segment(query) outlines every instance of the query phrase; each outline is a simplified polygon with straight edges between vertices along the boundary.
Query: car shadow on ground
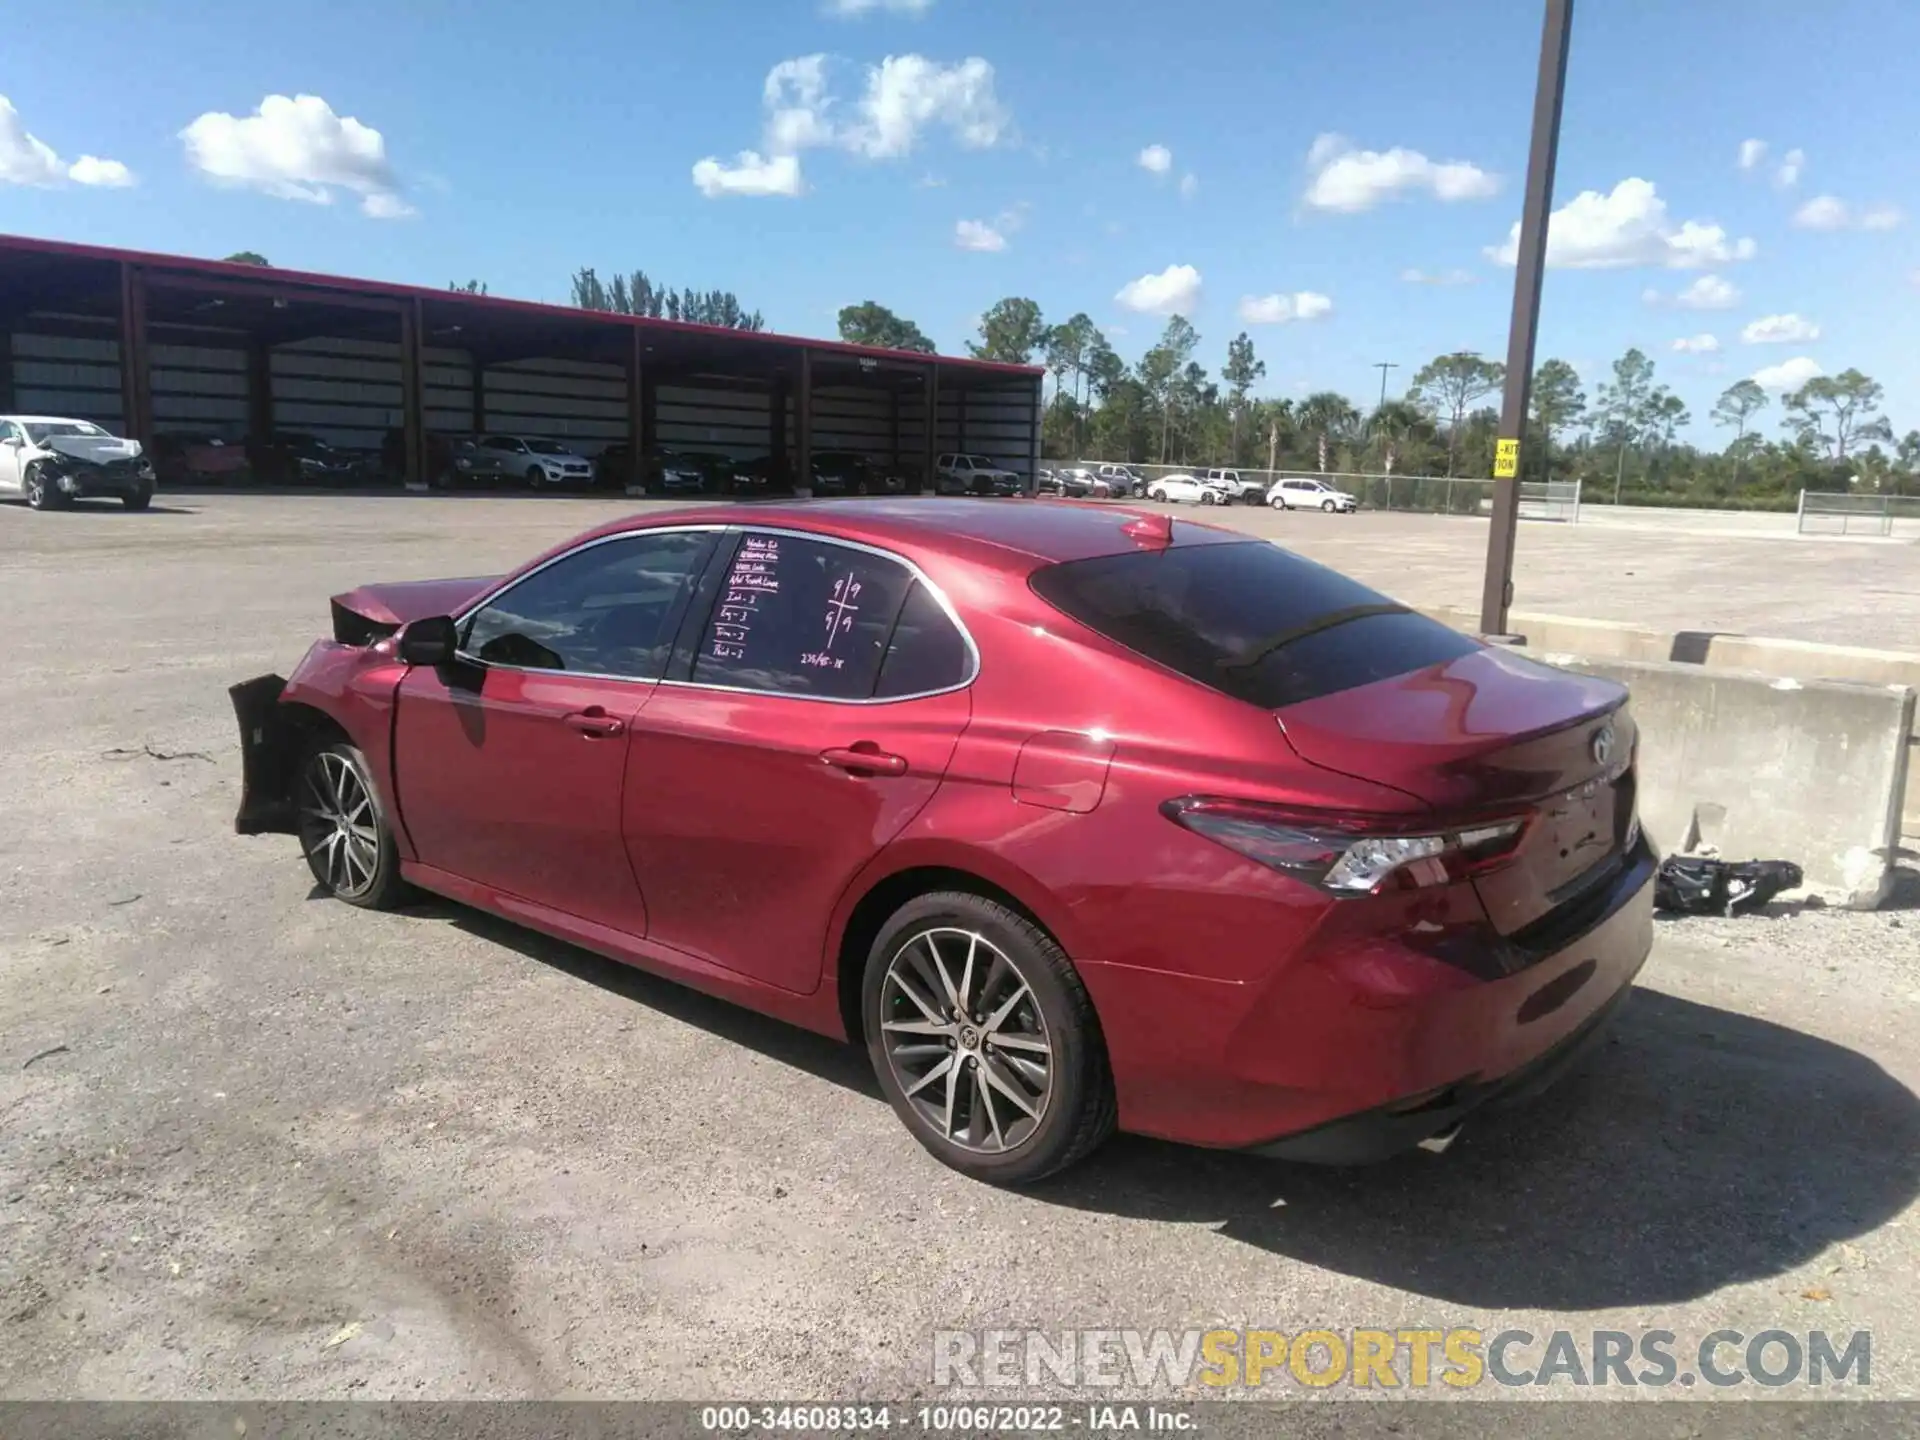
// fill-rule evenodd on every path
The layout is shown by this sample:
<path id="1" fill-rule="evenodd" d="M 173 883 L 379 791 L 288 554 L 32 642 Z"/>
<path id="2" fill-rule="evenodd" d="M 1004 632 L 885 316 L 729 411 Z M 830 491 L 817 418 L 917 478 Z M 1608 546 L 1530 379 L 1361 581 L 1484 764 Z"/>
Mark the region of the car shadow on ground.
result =
<path id="1" fill-rule="evenodd" d="M 1051 1203 L 1143 1218 L 1215 1223 L 1222 1234 L 1265 1251 L 1451 1303 L 1482 1308 L 1577 1310 L 1679 1303 L 1737 1284 L 1775 1277 L 1892 1219 L 1920 1194 L 1920 1099 L 1871 1060 L 1845 1047 L 1752 1017 L 1641 988 L 1584 1068 L 1527 1106 L 1474 1125 L 1441 1157 L 1417 1153 L 1374 1167 L 1341 1171 L 1281 1164 L 1124 1138 L 1035 1194 Z"/>
<path id="2" fill-rule="evenodd" d="M 465 933 L 504 947 L 609 992 L 874 1100 L 885 1104 L 864 1050 L 758 1013 L 479 911 L 430 897 L 413 907 L 413 914 L 446 920 Z"/>
<path id="3" fill-rule="evenodd" d="M 1863 1054 L 1782 1025 L 1641 988 L 1584 1067 L 1528 1105 L 1469 1125 L 1445 1155 L 1413 1154 L 1377 1166 L 1330 1170 L 1119 1135 L 1078 1167 L 1027 1192 L 1035 1202 L 1138 1219 L 1212 1225 L 1220 1235 L 1269 1253 L 1465 1307 L 1570 1311 L 1681 1303 L 1732 1285 L 1782 1275 L 1839 1243 L 1872 1232 L 1920 1196 L 1920 1098 Z M 421 911 L 589 983 L 884 1104 L 863 1050 L 801 1030 L 486 915 L 435 900 Z"/>

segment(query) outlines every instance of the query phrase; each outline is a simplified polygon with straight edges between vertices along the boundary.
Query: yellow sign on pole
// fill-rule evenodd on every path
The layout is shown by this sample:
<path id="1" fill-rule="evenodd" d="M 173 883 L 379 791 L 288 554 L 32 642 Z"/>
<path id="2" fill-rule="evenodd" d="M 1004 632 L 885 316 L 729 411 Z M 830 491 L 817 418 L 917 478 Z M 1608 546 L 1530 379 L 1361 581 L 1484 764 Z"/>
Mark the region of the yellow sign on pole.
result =
<path id="1" fill-rule="evenodd" d="M 1520 443 L 1519 439 L 1499 439 L 1497 442 L 1493 473 L 1495 479 L 1512 478 L 1517 476 L 1519 467 Z"/>

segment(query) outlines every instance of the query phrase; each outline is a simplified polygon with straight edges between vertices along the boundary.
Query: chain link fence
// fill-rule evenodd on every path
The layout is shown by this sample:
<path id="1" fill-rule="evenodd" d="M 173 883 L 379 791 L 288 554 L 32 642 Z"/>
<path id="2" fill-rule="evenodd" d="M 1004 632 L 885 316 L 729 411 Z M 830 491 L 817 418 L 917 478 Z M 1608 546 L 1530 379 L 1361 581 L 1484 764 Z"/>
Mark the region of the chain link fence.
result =
<path id="1" fill-rule="evenodd" d="M 1802 490 L 1799 495 L 1796 526 L 1798 533 L 1822 535 L 1861 535 L 1920 538 L 1920 497 L 1848 494 Z"/>
<path id="2" fill-rule="evenodd" d="M 1156 480 L 1176 475 L 1237 478 L 1243 485 L 1242 503 L 1267 503 L 1274 487 L 1281 480 L 1315 481 L 1352 496 L 1362 509 L 1460 515 L 1490 514 L 1494 481 L 1482 479 L 1358 472 L 1323 472 L 1236 467 L 1185 466 L 1125 463 L 1124 468 L 1136 477 L 1135 496 L 1143 498 Z M 1581 481 L 1524 482 L 1521 487 L 1522 517 L 1574 522 L 1580 517 Z M 1053 469 L 1080 468 L 1100 475 L 1102 467 L 1120 464 L 1095 458 L 1068 462 L 1047 462 Z"/>

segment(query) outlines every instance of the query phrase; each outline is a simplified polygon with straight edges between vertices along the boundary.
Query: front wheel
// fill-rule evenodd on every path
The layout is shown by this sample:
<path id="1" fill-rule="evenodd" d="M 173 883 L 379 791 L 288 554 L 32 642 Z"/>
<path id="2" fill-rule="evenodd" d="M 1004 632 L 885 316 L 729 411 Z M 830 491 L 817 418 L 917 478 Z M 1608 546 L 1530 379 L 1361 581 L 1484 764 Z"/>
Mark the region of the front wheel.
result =
<path id="1" fill-rule="evenodd" d="M 396 843 L 371 780 L 365 756 L 349 742 L 337 741 L 314 748 L 302 765 L 296 791 L 297 834 L 314 879 L 331 895 L 359 908 L 390 909 L 406 898 L 410 889 L 400 876 Z"/>
<path id="2" fill-rule="evenodd" d="M 150 506 L 155 492 L 150 486 L 145 486 L 121 497 L 124 508 L 129 511 L 146 511 Z"/>
<path id="3" fill-rule="evenodd" d="M 525 473 L 525 479 L 530 486 L 537 487 L 543 482 L 544 472 L 536 466 L 528 469 Z"/>
<path id="4" fill-rule="evenodd" d="M 24 493 L 27 503 L 31 509 L 42 511 L 60 508 L 66 503 L 67 497 L 46 475 L 44 467 L 36 466 L 28 471 L 24 478 Z"/>
<path id="5" fill-rule="evenodd" d="M 1113 1084 L 1093 1007 L 1072 964 L 1049 934 L 1020 914 L 982 896 L 946 891 L 912 900 L 888 921 L 870 952 L 863 981 L 863 1012 L 869 1051 L 882 1089 L 915 1138 L 939 1160 L 972 1177 L 1002 1184 L 1028 1184 L 1065 1168 L 1091 1152 L 1115 1127 Z"/>
<path id="6" fill-rule="evenodd" d="M 1202 491 L 1200 498 L 1200 502 L 1204 505 L 1212 505 L 1216 504 L 1216 497 L 1212 491 Z"/>
<path id="7" fill-rule="evenodd" d="M 1339 508 L 1336 502 L 1332 500 L 1327 500 L 1322 502 L 1321 509 L 1327 513 L 1333 513 Z"/>

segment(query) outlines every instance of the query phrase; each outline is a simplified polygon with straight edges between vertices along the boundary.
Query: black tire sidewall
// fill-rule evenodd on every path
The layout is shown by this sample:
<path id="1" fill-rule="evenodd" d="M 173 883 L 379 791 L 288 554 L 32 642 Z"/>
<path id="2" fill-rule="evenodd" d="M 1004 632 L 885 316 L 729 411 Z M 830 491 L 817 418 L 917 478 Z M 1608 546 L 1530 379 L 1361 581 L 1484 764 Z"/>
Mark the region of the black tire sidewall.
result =
<path id="1" fill-rule="evenodd" d="M 1106 1103 L 1100 1087 L 1108 1085 L 1102 1042 L 1082 990 L 1078 1004 L 1069 988 L 1080 989 L 1069 960 L 1044 931 L 1002 905 L 964 892 L 927 894 L 907 903 L 887 921 L 869 952 L 862 980 L 862 1014 L 871 1062 L 883 1093 L 905 1125 L 928 1151 L 955 1170 L 990 1183 L 1016 1185 L 1043 1178 L 1079 1157 L 1090 1109 Z M 882 1019 L 882 988 L 888 963 L 914 932 L 940 927 L 977 930 L 1011 957 L 1037 1000 L 1055 1050 L 1054 1090 L 1037 1131 L 1013 1151 L 986 1155 L 956 1146 L 925 1123 L 904 1095 L 885 1052 Z"/>

